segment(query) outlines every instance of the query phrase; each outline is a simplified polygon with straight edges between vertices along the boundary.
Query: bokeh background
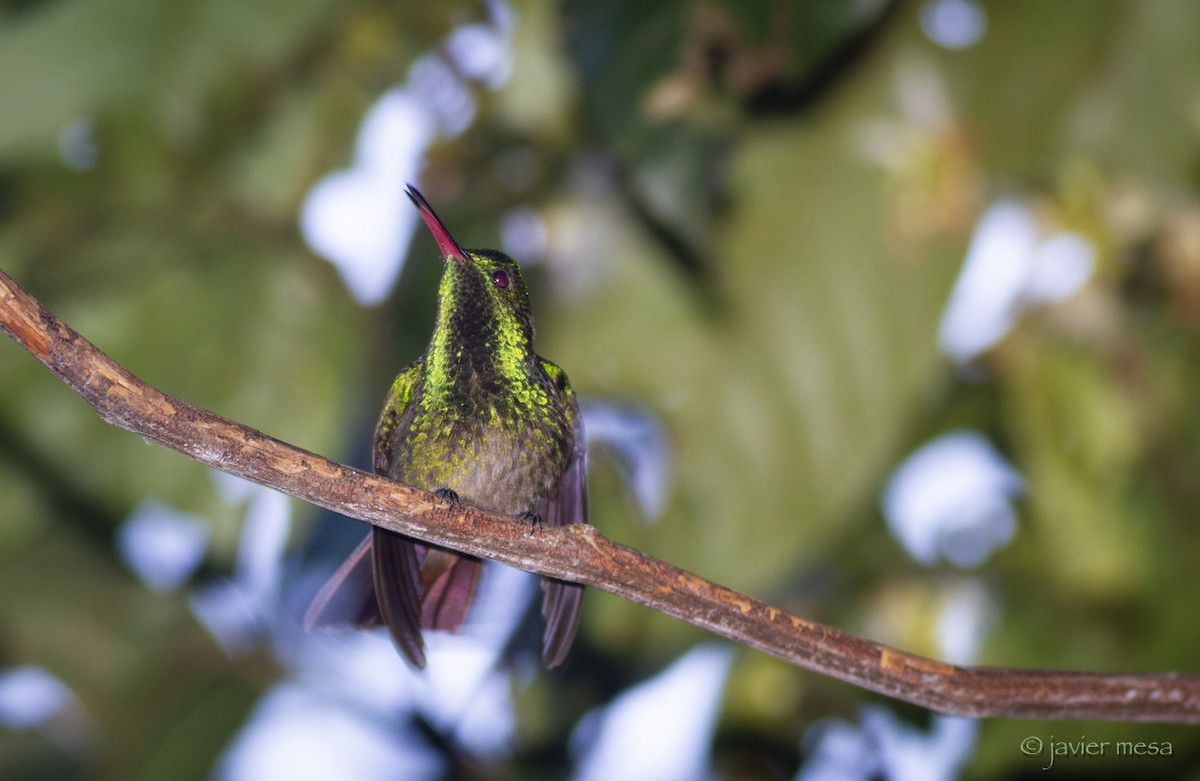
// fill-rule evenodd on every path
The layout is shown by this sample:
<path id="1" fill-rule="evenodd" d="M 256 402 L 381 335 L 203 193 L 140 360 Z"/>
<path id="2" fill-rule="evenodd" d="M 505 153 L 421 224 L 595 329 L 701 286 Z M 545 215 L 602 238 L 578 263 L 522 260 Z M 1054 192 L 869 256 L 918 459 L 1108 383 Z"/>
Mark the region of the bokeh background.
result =
<path id="1" fill-rule="evenodd" d="M 591 442 L 592 521 L 608 536 L 799 614 L 920 653 L 964 663 L 1129 671 L 1196 670 L 1200 582 L 1200 376 L 1200 6 L 1182 2 L 597 0 L 395 3 L 372 0 L 6 0 L 0 4 L 0 266 L 112 357 L 157 387 L 299 446 L 363 467 L 386 384 L 428 339 L 439 263 L 401 189 L 416 182 L 464 245 L 502 247 L 527 267 L 541 352 L 564 367 L 584 401 Z M 303 634 L 297 619 L 320 580 L 364 531 L 360 525 L 226 477 L 106 424 L 16 345 L 0 342 L 0 779 L 812 779 L 1041 777 L 1051 740 L 1146 741 L 1157 755 L 1056 758 L 1053 773 L 1186 778 L 1200 757 L 1196 730 L 1162 725 L 943 719 L 775 661 L 605 594 L 589 593 L 577 648 L 562 671 L 540 672 L 534 581 L 498 568 L 470 629 L 433 639 L 430 671 L 414 676 L 379 633 Z"/>

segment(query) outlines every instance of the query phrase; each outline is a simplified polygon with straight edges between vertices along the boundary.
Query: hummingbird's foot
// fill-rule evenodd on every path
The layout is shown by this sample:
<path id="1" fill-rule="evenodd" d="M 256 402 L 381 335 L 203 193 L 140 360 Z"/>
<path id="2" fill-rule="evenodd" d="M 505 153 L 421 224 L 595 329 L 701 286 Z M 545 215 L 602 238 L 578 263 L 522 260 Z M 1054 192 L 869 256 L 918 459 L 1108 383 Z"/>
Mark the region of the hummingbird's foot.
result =
<path id="1" fill-rule="evenodd" d="M 536 512 L 532 510 L 527 510 L 519 515 L 518 517 L 531 523 L 530 532 L 531 534 L 537 531 L 541 527 L 543 522 L 541 516 Z"/>
<path id="2" fill-rule="evenodd" d="M 447 487 L 443 487 L 435 490 L 434 493 L 440 498 L 449 502 L 452 506 L 456 508 L 462 504 L 461 499 L 455 491 Z"/>

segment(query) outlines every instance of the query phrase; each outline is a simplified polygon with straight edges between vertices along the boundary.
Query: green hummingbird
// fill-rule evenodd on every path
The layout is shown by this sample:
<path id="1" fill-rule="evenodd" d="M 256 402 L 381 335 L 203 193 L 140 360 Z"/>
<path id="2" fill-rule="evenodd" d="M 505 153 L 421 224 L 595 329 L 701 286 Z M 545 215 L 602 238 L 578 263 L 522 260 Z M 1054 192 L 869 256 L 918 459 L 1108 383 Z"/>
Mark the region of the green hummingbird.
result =
<path id="1" fill-rule="evenodd" d="M 400 372 L 391 385 L 373 437 L 373 466 L 376 473 L 494 513 L 511 515 L 552 526 L 587 522 L 585 439 L 577 400 L 562 369 L 533 352 L 534 327 L 526 288 L 515 260 L 495 250 L 466 250 L 456 241 L 419 191 L 409 184 L 407 192 L 436 241 L 444 262 L 433 334 L 423 354 Z M 307 627 L 348 618 L 363 626 L 386 624 L 397 647 L 416 668 L 426 665 L 422 629 L 454 630 L 463 623 L 475 593 L 482 561 L 375 527 L 316 595 L 304 619 Z M 545 578 L 542 612 L 546 621 L 542 661 L 551 668 L 563 663 L 578 626 L 583 588 L 577 584 Z"/>

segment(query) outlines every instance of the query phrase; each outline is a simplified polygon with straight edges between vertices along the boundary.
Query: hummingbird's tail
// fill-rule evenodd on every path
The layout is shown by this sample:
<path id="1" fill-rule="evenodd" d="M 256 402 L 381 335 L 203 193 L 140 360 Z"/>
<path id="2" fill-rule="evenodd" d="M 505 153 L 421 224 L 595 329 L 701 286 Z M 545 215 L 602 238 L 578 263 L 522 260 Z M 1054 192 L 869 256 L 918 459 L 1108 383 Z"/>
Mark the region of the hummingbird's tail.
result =
<path id="1" fill-rule="evenodd" d="M 417 543 L 401 535 L 374 526 L 371 537 L 375 597 L 380 615 L 387 626 L 397 646 L 415 667 L 423 669 L 425 662 L 421 615 L 422 609 L 421 565 Z"/>
<path id="2" fill-rule="evenodd" d="M 375 527 L 340 566 L 315 596 L 304 618 L 304 629 L 350 623 L 363 627 L 386 624 L 397 646 L 416 668 L 426 665 L 422 629 L 454 631 L 463 623 L 474 596 L 482 566 L 481 560 L 442 549 L 423 545 L 401 535 Z"/>
<path id="3" fill-rule="evenodd" d="M 420 546 L 425 549 L 421 569 L 421 579 L 424 587 L 422 600 L 421 621 L 422 628 L 455 631 L 464 623 L 467 612 L 472 602 L 482 567 L 481 559 L 455 553 L 444 549 Z"/>

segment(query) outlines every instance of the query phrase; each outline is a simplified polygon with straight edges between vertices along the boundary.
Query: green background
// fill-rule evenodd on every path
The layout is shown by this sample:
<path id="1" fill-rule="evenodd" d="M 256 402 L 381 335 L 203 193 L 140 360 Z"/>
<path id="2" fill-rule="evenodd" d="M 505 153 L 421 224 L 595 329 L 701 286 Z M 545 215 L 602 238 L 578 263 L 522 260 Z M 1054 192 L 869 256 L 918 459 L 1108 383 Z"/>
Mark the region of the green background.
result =
<path id="1" fill-rule="evenodd" d="M 545 221 L 550 257 L 529 271 L 541 353 L 563 366 L 585 399 L 639 403 L 662 421 L 673 455 L 665 514 L 646 524 L 603 450 L 592 457 L 592 521 L 610 537 L 789 610 L 920 653 L 937 654 L 934 625 L 947 598 L 981 582 L 994 604 L 979 663 L 1124 671 L 1195 670 L 1200 609 L 1200 418 L 1194 400 L 1200 368 L 1200 6 L 1181 2 L 986 2 L 987 33 L 966 51 L 941 49 L 921 33 L 921 3 L 515 1 L 514 73 L 498 92 L 478 91 L 479 117 L 461 137 L 434 145 L 421 184 L 464 245 L 495 246 L 506 210 L 531 205 Z M 296 225 L 299 205 L 316 179 L 349 163 L 362 114 L 459 23 L 486 18 L 480 5 L 299 0 L 27 0 L 0 4 L 0 266 L 113 358 L 156 387 L 304 448 L 359 465 L 386 383 L 428 338 L 437 270 L 430 241 L 420 236 L 393 295 L 377 309 L 357 306 L 332 266 L 305 248 Z M 75 691 L 95 728 L 86 747 L 69 749 L 41 732 L 0 732 L 0 778 L 203 779 L 281 667 L 266 651 L 229 659 L 191 616 L 184 595 L 153 595 L 117 560 L 111 536 L 136 505 L 150 497 L 207 519 L 213 540 L 200 580 L 233 568 L 243 507 L 221 500 L 207 469 L 107 425 L 16 345 L 0 342 L 0 668 L 42 664 Z M 937 352 L 937 323 L 980 214 L 1002 197 L 1019 198 L 1046 224 L 1083 233 L 1099 250 L 1093 280 L 1067 303 L 1031 312 L 982 362 L 983 380 L 967 381 Z M 895 464 L 934 435 L 961 426 L 984 431 L 1027 482 L 1016 539 L 976 572 L 916 565 L 885 529 L 877 498 Z M 701 631 L 606 595 L 589 595 L 576 662 L 563 675 L 527 684 L 516 693 L 522 724 L 513 760 L 486 777 L 555 777 L 565 772 L 564 737 L 580 715 L 707 638 Z M 804 728 L 826 716 L 853 718 L 866 693 L 744 650 L 732 669 L 714 745 L 716 769 L 727 778 L 790 778 L 801 760 Z M 984 722 L 967 777 L 1033 771 L 1016 747 L 1027 734 L 1174 742 L 1173 760 L 1103 761 L 1105 772 L 1181 773 L 1200 748 L 1195 730 L 1163 726 L 997 721 Z M 75 118 L 90 117 L 99 153 L 94 168 L 73 171 L 57 156 L 59 133 Z M 318 513 L 296 505 L 298 550 Z"/>

